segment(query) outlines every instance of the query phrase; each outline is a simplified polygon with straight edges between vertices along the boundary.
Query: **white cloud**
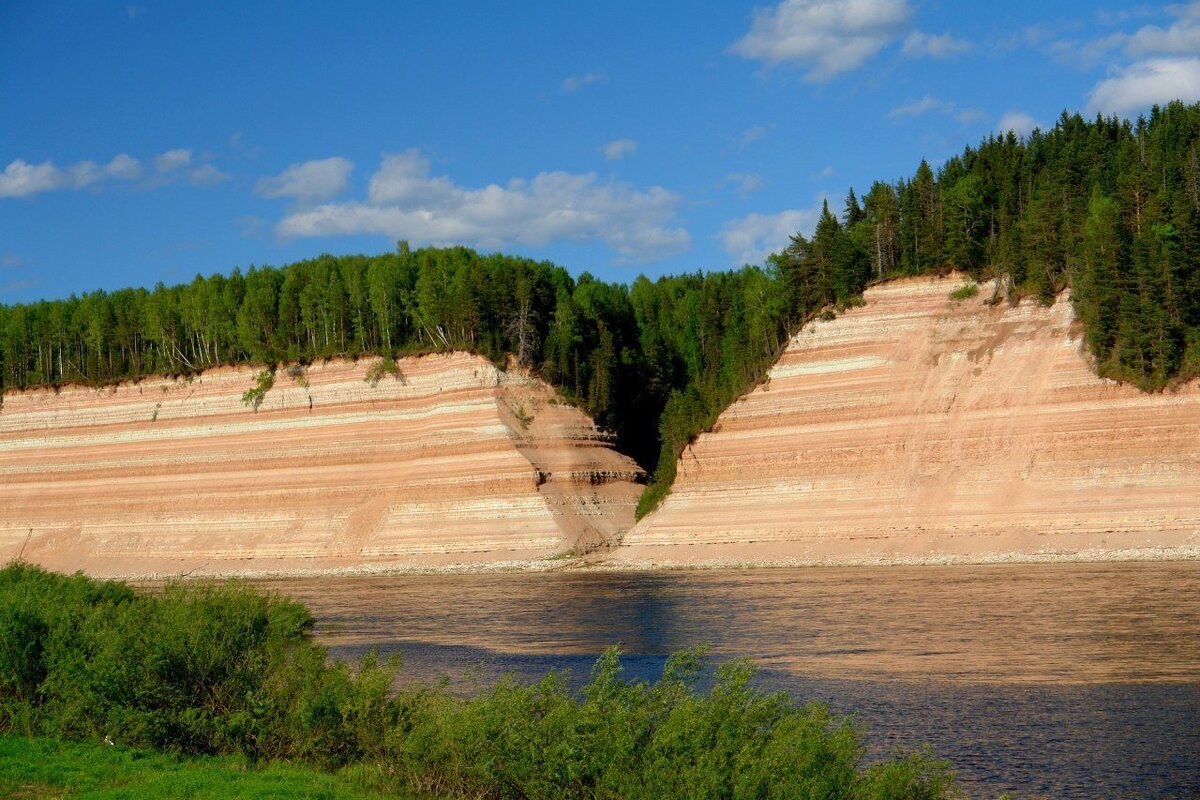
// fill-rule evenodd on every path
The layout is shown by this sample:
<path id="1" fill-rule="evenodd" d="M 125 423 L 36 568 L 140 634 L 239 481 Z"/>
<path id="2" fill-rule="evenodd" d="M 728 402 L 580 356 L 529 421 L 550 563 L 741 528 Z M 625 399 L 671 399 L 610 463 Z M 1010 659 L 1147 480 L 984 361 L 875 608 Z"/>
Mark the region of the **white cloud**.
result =
<path id="1" fill-rule="evenodd" d="M 825 180 L 834 176 L 837 173 L 832 165 L 827 165 L 819 171 L 810 176 L 812 180 Z"/>
<path id="2" fill-rule="evenodd" d="M 806 69 L 805 78 L 812 82 L 824 82 L 859 67 L 888 44 L 908 31 L 912 11 L 906 0 L 783 0 L 778 6 L 755 10 L 750 30 L 729 48 L 733 54 L 771 64 L 792 63 Z"/>
<path id="3" fill-rule="evenodd" d="M 1130 59 L 1144 59 L 1154 56 L 1192 56 L 1200 54 L 1200 3 L 1195 2 L 1183 5 L 1167 5 L 1163 10 L 1176 19 L 1166 28 L 1156 25 L 1145 25 L 1131 33 L 1118 31 L 1085 43 L 1067 40 L 1053 43 L 1049 49 L 1061 63 L 1081 65 L 1087 67 L 1098 65 L 1111 58 L 1112 52 L 1121 51 Z M 1124 21 L 1149 14 L 1149 9 L 1142 9 L 1142 13 L 1113 17 L 1113 21 Z"/>
<path id="4" fill-rule="evenodd" d="M 602 72 L 590 72 L 585 74 L 566 78 L 561 84 L 561 88 L 564 93 L 573 93 L 586 86 L 594 83 L 607 81 L 607 75 Z"/>
<path id="5" fill-rule="evenodd" d="M 122 153 L 113 158 L 108 164 L 102 167 L 89 160 L 82 161 L 66 169 L 71 187 L 81 189 L 108 180 L 137 181 L 143 176 L 143 169 L 141 163 L 136 159 Z"/>
<path id="6" fill-rule="evenodd" d="M 106 176 L 119 180 L 135 181 L 143 176 L 143 167 L 139 160 L 123 153 L 115 156 L 105 168 Z"/>
<path id="7" fill-rule="evenodd" d="M 1088 94 L 1087 109 L 1089 113 L 1121 114 L 1144 111 L 1156 103 L 1162 104 L 1177 99 L 1190 103 L 1200 99 L 1200 1 L 1183 4 L 1168 5 L 1155 12 L 1164 11 L 1174 19 L 1167 27 L 1144 25 L 1131 33 L 1118 31 L 1086 43 L 1057 42 L 1057 58 L 1061 61 L 1091 66 L 1112 59 L 1114 51 L 1121 51 L 1132 63 L 1110 66 L 1107 77 L 1096 84 Z M 1117 23 L 1145 14 L 1114 16 Z"/>
<path id="8" fill-rule="evenodd" d="M 979 123 L 989 119 L 989 114 L 981 109 L 971 108 L 967 108 L 959 111 L 955 114 L 954 119 L 959 123 L 963 125 L 969 125 Z"/>
<path id="9" fill-rule="evenodd" d="M 74 188 L 84 188 L 98 182 L 103 176 L 103 171 L 96 163 L 89 160 L 85 160 L 74 165 L 68 168 L 66 172 L 69 177 L 69 181 Z"/>
<path id="10" fill-rule="evenodd" d="M 172 150 L 155 157 L 156 175 L 146 179 L 146 169 L 141 161 L 125 153 L 118 154 L 104 165 L 91 160 L 84 160 L 62 168 L 48 160 L 38 164 L 30 164 L 20 159 L 12 161 L 0 176 L 0 197 L 24 197 L 43 192 L 62 189 L 104 189 L 116 182 L 141 182 L 140 186 L 147 188 L 165 185 L 184 178 L 194 185 L 210 185 L 229 179 L 230 175 L 209 164 L 201 164 L 192 169 L 182 172 L 192 161 L 192 153 L 188 150 Z"/>
<path id="11" fill-rule="evenodd" d="M 1114 11 L 1105 10 L 1101 9 L 1096 12 L 1096 18 L 1099 23 L 1103 25 L 1117 25 L 1135 19 L 1153 15 L 1153 11 L 1148 7 L 1143 6 L 1135 9 L 1126 9 Z"/>
<path id="12" fill-rule="evenodd" d="M 1113 38 L 1119 38 L 1123 43 L 1125 51 L 1131 56 L 1140 57 L 1151 55 L 1193 55 L 1200 52 L 1200 3 L 1194 3 L 1167 6 L 1166 10 L 1177 20 L 1165 29 L 1155 25 L 1146 25 L 1129 35 L 1115 34 Z"/>
<path id="13" fill-rule="evenodd" d="M 724 250 L 732 257 L 736 265 L 762 263 L 768 255 L 781 250 L 789 244 L 790 236 L 800 231 L 808 235 L 814 228 L 821 212 L 819 207 L 810 209 L 794 209 L 768 215 L 755 213 L 726 222 L 719 235 Z"/>
<path id="14" fill-rule="evenodd" d="M 168 173 L 187 166 L 190 164 L 192 157 L 192 151 L 189 149 L 172 149 L 161 154 L 155 158 L 155 167 L 159 173 Z"/>
<path id="15" fill-rule="evenodd" d="M 250 215 L 240 217 L 237 221 L 242 237 L 251 237 L 259 235 L 267 225 L 267 221 L 261 218 Z"/>
<path id="16" fill-rule="evenodd" d="M 606 143 L 601 149 L 605 157 L 609 160 L 619 160 L 636 152 L 638 144 L 635 140 L 627 138 L 623 138 Z"/>
<path id="17" fill-rule="evenodd" d="M 910 119 L 932 113 L 936 113 L 952 119 L 960 125 L 968 125 L 980 122 L 989 118 L 988 114 L 980 109 L 970 108 L 960 109 L 955 102 L 927 95 L 919 99 L 901 105 L 892 109 L 888 113 L 888 117 L 895 121 Z"/>
<path id="18" fill-rule="evenodd" d="M 229 144 L 238 155 L 248 159 L 254 159 L 258 157 L 262 148 L 259 146 L 251 146 L 247 145 L 243 131 L 235 131 L 229 138 Z"/>
<path id="19" fill-rule="evenodd" d="M 20 159 L 9 162 L 4 172 L 0 174 L 0 197 L 23 197 L 59 188 L 67 183 L 67 177 L 49 160 L 36 164 L 30 164 Z"/>
<path id="20" fill-rule="evenodd" d="M 769 126 L 763 125 L 755 125 L 742 132 L 739 138 L 738 145 L 738 151 L 741 152 L 749 145 L 766 137 L 769 130 Z"/>
<path id="21" fill-rule="evenodd" d="M 940 35 L 933 35 L 914 30 L 905 37 L 902 48 L 902 53 L 907 56 L 914 57 L 929 57 L 939 59 L 945 59 L 966 53 L 972 50 L 974 46 L 971 42 L 953 37 L 948 33 Z"/>
<path id="22" fill-rule="evenodd" d="M 188 172 L 188 181 L 194 185 L 201 186 L 208 186 L 217 184 L 230 179 L 231 175 L 218 169 L 211 164 L 204 164 Z"/>
<path id="23" fill-rule="evenodd" d="M 1200 27 L 1195 20 L 1188 19 L 1177 23 L 1166 29 L 1151 25 L 1143 27 L 1125 40 L 1125 51 L 1134 57 L 1152 54 L 1192 54 L 1200 51 Z"/>
<path id="24" fill-rule="evenodd" d="M 1178 99 L 1190 103 L 1200 100 L 1200 57 L 1185 58 L 1158 58 L 1141 61 L 1118 70 L 1114 76 L 1100 81 L 1089 94 L 1087 108 L 1089 113 L 1119 114 L 1147 109 L 1151 105 Z"/>
<path id="25" fill-rule="evenodd" d="M 764 181 L 760 175 L 756 173 L 730 173 L 723 178 L 716 186 L 719 188 L 729 185 L 734 185 L 740 195 L 745 196 L 762 189 L 764 185 Z"/>
<path id="26" fill-rule="evenodd" d="M 22 262 L 20 258 L 14 254 L 10 253 L 5 253 L 0 256 L 0 268 L 9 269 L 14 269 L 20 266 Z"/>
<path id="27" fill-rule="evenodd" d="M 36 285 L 34 281 L 27 279 L 16 280 L 0 283 L 0 296 L 34 287 Z"/>
<path id="28" fill-rule="evenodd" d="M 376 234 L 434 245 L 465 244 L 486 248 L 501 248 L 513 245 L 540 246 L 556 241 L 602 241 L 617 251 L 623 261 L 635 261 L 682 252 L 692 241 L 687 231 L 674 225 L 680 197 L 658 186 L 639 191 L 622 182 L 601 182 L 594 173 L 542 172 L 530 180 L 513 178 L 503 186 L 493 184 L 480 188 L 461 187 L 445 176 L 431 176 L 431 163 L 419 150 L 413 149 L 386 157 L 370 181 L 366 202 L 331 203 L 289 214 L 275 228 L 282 237 Z"/>
<path id="29" fill-rule="evenodd" d="M 339 156 L 293 164 L 275 176 L 261 178 L 255 185 L 255 193 L 268 198 L 290 198 L 302 202 L 316 202 L 326 200 L 344 192 L 348 187 L 348 179 L 354 165 L 348 160 Z"/>
<path id="30" fill-rule="evenodd" d="M 1002 115 L 997 124 L 998 131 L 1002 134 L 1012 131 L 1021 136 L 1025 136 L 1031 133 L 1035 127 L 1040 127 L 1030 114 L 1018 111 L 1009 111 Z"/>
<path id="31" fill-rule="evenodd" d="M 921 116 L 932 111 L 939 111 L 945 113 L 953 112 L 954 104 L 945 101 L 941 101 L 931 96 L 927 95 L 920 99 L 897 107 L 888 112 L 888 116 L 893 119 L 900 119 Z"/>

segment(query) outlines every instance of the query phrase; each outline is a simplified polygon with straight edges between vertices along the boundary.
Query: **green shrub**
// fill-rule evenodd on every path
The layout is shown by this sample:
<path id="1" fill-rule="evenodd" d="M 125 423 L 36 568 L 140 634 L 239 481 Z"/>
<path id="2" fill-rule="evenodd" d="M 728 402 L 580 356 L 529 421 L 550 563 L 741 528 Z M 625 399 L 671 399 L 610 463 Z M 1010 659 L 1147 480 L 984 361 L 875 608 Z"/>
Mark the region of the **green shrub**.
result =
<path id="1" fill-rule="evenodd" d="M 275 367 L 267 367 L 256 374 L 256 385 L 242 395 L 242 401 L 244 405 L 251 407 L 256 413 L 265 398 L 266 393 L 274 386 L 275 372 Z"/>
<path id="2" fill-rule="evenodd" d="M 394 358 L 386 357 L 382 357 L 379 361 L 373 362 L 368 369 L 364 378 L 365 382 L 369 383 L 374 389 L 385 375 L 390 375 L 399 379 L 400 374 L 398 365 Z"/>
<path id="3" fill-rule="evenodd" d="M 921 752 L 867 766 L 861 729 L 818 704 L 797 705 L 786 693 L 766 693 L 753 684 L 754 670 L 745 662 L 726 663 L 712 672 L 703 649 L 672 655 L 657 683 L 624 680 L 616 648 L 599 658 L 586 687 L 573 693 L 565 675 L 554 672 L 530 686 L 509 678 L 469 699 L 450 695 L 441 686 L 395 689 L 396 665 L 367 656 L 355 668 L 328 661 L 326 651 L 310 639 L 313 617 L 297 602 L 234 582 L 215 585 L 169 584 L 156 592 L 136 593 L 122 584 L 52 574 L 28 565 L 13 564 L 0 571 L 0 732 L 109 742 L 188 755 L 236 755 L 251 761 L 287 761 L 356 772 L 362 783 L 404 793 L 480 798 L 829 798 L 929 800 L 950 796 L 954 785 L 946 765 Z M 704 693 L 696 687 L 710 674 L 713 686 Z"/>
<path id="4" fill-rule="evenodd" d="M 954 290 L 949 295 L 950 299 L 957 301 L 969 299 L 976 296 L 979 292 L 979 285 L 973 282 L 966 282 Z"/>
<path id="5" fill-rule="evenodd" d="M 121 584 L 51 574 L 19 563 L 0 570 L 0 728 L 61 737 L 107 738 L 118 743 L 189 753 L 241 753 L 251 758 L 298 757 L 320 762 L 345 763 L 360 757 L 358 745 L 369 741 L 367 727 L 378 722 L 376 711 L 390 708 L 386 698 L 394 671 L 366 659 L 353 674 L 345 665 L 326 665 L 326 652 L 308 638 L 313 618 L 299 603 L 234 583 L 218 585 L 168 585 L 157 595 L 137 595 Z"/>

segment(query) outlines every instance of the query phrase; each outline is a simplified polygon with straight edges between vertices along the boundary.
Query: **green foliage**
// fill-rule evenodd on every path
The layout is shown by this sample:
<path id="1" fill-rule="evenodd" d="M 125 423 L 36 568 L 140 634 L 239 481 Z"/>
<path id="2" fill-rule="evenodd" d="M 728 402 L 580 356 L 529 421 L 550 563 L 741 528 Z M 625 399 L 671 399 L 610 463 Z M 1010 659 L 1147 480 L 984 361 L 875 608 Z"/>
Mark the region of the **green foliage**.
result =
<path id="1" fill-rule="evenodd" d="M 951 300 L 960 301 L 972 298 L 978 295 L 979 291 L 979 287 L 977 283 L 968 281 L 950 292 L 949 296 Z"/>
<path id="2" fill-rule="evenodd" d="M 262 370 L 256 374 L 256 385 L 242 395 L 242 402 L 256 412 L 264 401 L 266 393 L 274 386 L 275 372 L 274 366 Z"/>
<path id="3" fill-rule="evenodd" d="M 456 697 L 435 686 L 394 690 L 395 668 L 367 656 L 355 668 L 326 662 L 326 652 L 308 637 L 314 620 L 295 602 L 240 585 L 168 585 L 158 592 L 135 593 L 123 584 L 57 575 L 16 563 L 0 571 L 0 733 L 112 742 L 116 750 L 62 747 L 65 758 L 162 787 L 183 776 L 167 760 L 152 756 L 144 768 L 131 765 L 125 748 L 151 748 L 181 755 L 238 756 L 248 763 L 284 761 L 343 771 L 354 782 L 405 794 L 482 798 L 888 798 L 924 800 L 949 796 L 953 784 L 946 766 L 921 753 L 867 765 L 860 728 L 817 704 L 798 705 L 785 693 L 766 693 L 753 684 L 754 670 L 744 662 L 724 663 L 712 674 L 703 650 L 686 651 L 670 658 L 659 682 L 624 681 L 617 649 L 609 650 L 596 663 L 589 683 L 578 694 L 569 690 L 565 676 L 553 672 L 530 686 L 508 678 L 471 698 Z M 57 746 L 0 739 L 0 751 L 46 748 L 47 762 L 20 772 L 22 779 L 57 786 L 51 767 L 59 757 Z M 0 765 L 0 781 L 13 779 L 14 771 Z M 711 674 L 711 689 L 698 691 L 700 680 Z M 197 762 L 199 768 L 236 762 Z M 202 780 L 228 780 L 211 773 Z M 288 780 L 312 780 L 301 773 Z"/>
<path id="4" fill-rule="evenodd" d="M 388 375 L 399 378 L 399 368 L 394 358 L 384 357 L 370 365 L 363 380 L 375 388 L 383 378 Z"/>
<path id="5" fill-rule="evenodd" d="M 277 596 L 264 595 L 233 583 L 219 586 L 168 585 L 157 595 L 136 595 L 124 585 L 56 575 L 16 563 L 0 571 L 0 710 L 0 730 L 64 737 L 107 738 L 115 743 L 191 753 L 239 753 L 252 758 L 301 757 L 316 762 L 342 763 L 359 756 L 370 739 L 368 728 L 388 722 L 378 718 L 390 684 L 391 672 L 368 659 L 352 674 L 345 666 L 326 667 L 323 651 L 306 638 L 313 619 L 302 606 Z"/>
<path id="6" fill-rule="evenodd" d="M 515 418 L 523 430 L 527 429 L 534 419 L 533 415 L 526 410 L 523 404 L 519 404 L 512 410 Z"/>
<path id="7" fill-rule="evenodd" d="M 305 366 L 301 364 L 297 364 L 287 368 L 287 374 L 297 386 L 307 391 L 310 387 Z"/>
<path id="8" fill-rule="evenodd" d="M 288 764 L 274 764 L 258 769 L 235 757 L 196 757 L 185 759 L 144 750 L 115 747 L 100 743 L 0 737 L 0 795 L 7 797 L 83 797 L 95 800 L 224 800 L 228 798 L 272 800 L 287 797 L 319 798 L 323 800 L 363 800 L 397 795 L 369 790 L 373 782 L 348 769 L 335 774 Z"/>

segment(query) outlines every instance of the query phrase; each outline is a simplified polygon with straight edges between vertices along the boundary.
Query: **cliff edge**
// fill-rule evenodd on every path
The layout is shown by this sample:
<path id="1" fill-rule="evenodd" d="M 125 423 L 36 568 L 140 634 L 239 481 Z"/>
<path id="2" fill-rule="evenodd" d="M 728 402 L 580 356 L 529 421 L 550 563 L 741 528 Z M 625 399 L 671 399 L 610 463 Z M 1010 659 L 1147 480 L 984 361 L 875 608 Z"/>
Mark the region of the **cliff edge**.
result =
<path id="1" fill-rule="evenodd" d="M 988 305 L 989 287 L 965 301 L 949 297 L 962 279 L 919 278 L 880 285 L 865 292 L 865 305 L 804 327 L 762 384 L 729 408 L 681 457 L 675 487 L 660 507 L 628 532 L 614 562 L 624 566 L 760 563 L 793 564 L 1198 557 L 1200 553 L 1200 382 L 1153 395 L 1095 376 L 1065 296 L 1049 309 L 1030 302 Z"/>
<path id="2" fill-rule="evenodd" d="M 256 382 L 253 368 L 221 368 L 187 380 L 153 379 L 101 389 L 77 387 L 9 393 L 0 414 L 0 562 L 16 556 L 51 568 L 109 576 L 320 574 L 338 572 L 531 566 L 553 555 L 602 548 L 632 525 L 641 470 L 617 452 L 583 412 L 558 400 L 548 385 L 527 376 L 499 369 L 481 357 L 460 352 L 401 359 L 395 372 L 363 380 L 372 361 L 339 361 L 280 370 L 255 412 L 241 398 Z"/>

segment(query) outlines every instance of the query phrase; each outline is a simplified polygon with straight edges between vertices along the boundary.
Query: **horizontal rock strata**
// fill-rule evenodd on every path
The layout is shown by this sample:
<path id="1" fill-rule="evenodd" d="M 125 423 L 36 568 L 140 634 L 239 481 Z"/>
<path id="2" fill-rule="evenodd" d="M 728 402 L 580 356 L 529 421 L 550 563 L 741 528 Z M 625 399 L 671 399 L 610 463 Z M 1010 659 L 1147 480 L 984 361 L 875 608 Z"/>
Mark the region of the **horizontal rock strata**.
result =
<path id="1" fill-rule="evenodd" d="M 1142 553 L 1196 555 L 1200 550 L 1200 383 L 1153 395 L 1097 377 L 1090 366 L 1067 298 L 1046 309 L 1033 303 L 987 305 L 991 287 L 962 302 L 948 297 L 962 279 L 912 279 L 869 289 L 864 303 L 833 320 L 811 323 L 795 337 L 765 383 L 737 402 L 683 454 L 675 487 L 658 511 L 644 519 L 628 534 L 618 559 L 626 563 L 859 563 L 877 561 L 978 561 L 1053 556 L 1100 558 Z"/>
<path id="2" fill-rule="evenodd" d="M 255 369 L 227 367 L 184 380 L 154 379 L 103 389 L 75 387 L 8 394 L 0 413 L 0 560 L 17 556 L 58 569 L 82 569 L 99 575 L 264 574 L 513 563 L 606 544 L 632 523 L 639 476 L 636 464 L 615 452 L 583 412 L 557 401 L 550 387 L 538 381 L 499 370 L 481 357 L 458 353 L 401 359 L 397 374 L 365 381 L 371 361 L 339 361 L 279 371 L 257 412 L 243 404 L 243 394 L 255 385 Z"/>

